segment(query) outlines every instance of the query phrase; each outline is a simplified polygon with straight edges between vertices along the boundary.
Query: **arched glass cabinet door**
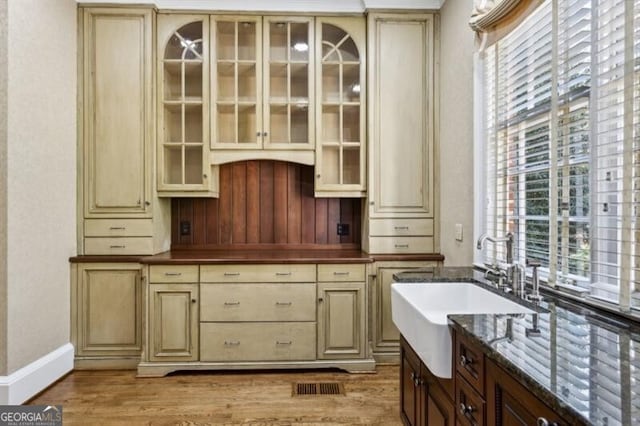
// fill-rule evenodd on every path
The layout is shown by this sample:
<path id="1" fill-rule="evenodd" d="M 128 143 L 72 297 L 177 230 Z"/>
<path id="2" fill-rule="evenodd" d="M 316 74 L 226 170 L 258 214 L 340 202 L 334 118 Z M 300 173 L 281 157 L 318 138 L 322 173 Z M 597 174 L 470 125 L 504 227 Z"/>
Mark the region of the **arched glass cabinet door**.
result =
<path id="1" fill-rule="evenodd" d="M 316 66 L 318 77 L 316 91 L 318 95 L 316 120 L 317 124 L 316 145 L 316 174 L 315 193 L 317 197 L 328 196 L 362 197 L 365 191 L 365 95 L 365 19 L 353 18 L 317 18 L 316 25 L 319 57 Z"/>
<path id="2" fill-rule="evenodd" d="M 208 24 L 207 17 L 179 15 L 158 15 L 158 57 L 160 57 L 158 75 L 158 96 L 159 102 L 158 115 L 158 141 L 160 148 L 158 154 L 158 190 L 170 193 L 165 195 L 181 195 L 174 192 L 202 191 L 208 189 L 210 177 L 207 172 L 208 156 L 208 142 L 205 131 L 208 127 L 208 103 L 206 94 L 208 85 L 208 60 L 207 56 Z"/>

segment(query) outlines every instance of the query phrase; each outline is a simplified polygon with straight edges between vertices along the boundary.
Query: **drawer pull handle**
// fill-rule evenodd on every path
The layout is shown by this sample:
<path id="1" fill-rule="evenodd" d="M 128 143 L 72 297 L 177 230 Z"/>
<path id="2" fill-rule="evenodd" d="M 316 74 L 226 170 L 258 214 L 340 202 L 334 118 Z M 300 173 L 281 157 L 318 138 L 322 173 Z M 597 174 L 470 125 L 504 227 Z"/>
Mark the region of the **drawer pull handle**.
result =
<path id="1" fill-rule="evenodd" d="M 165 276 L 181 276 L 182 274 L 183 273 L 177 272 L 165 272 Z"/>
<path id="2" fill-rule="evenodd" d="M 394 229 L 397 230 L 409 230 L 409 226 L 395 226 Z"/>
<path id="3" fill-rule="evenodd" d="M 464 403 L 460 403 L 459 409 L 461 414 L 466 417 L 470 415 L 473 411 L 475 411 L 474 407 L 470 405 L 465 405 Z"/>
<path id="4" fill-rule="evenodd" d="M 124 230 L 122 231 L 126 230 L 126 227 L 124 227 L 120 226 L 120 227 L 113 226 L 108 229 L 113 230 Z"/>
<path id="5" fill-rule="evenodd" d="M 225 346 L 238 346 L 240 345 L 240 341 L 229 341 L 225 340 L 224 343 Z"/>
<path id="6" fill-rule="evenodd" d="M 292 302 L 283 302 L 277 301 L 274 303 L 278 306 L 291 306 L 292 304 Z"/>
<path id="7" fill-rule="evenodd" d="M 238 272 L 226 272 L 225 271 L 224 276 L 238 276 L 241 274 Z"/>
<path id="8" fill-rule="evenodd" d="M 240 305 L 240 302 L 238 301 L 234 301 L 236 302 L 224 302 L 224 305 L 227 306 L 235 306 Z"/>
<path id="9" fill-rule="evenodd" d="M 472 358 L 471 358 L 464 355 L 461 355 L 460 358 L 460 365 L 465 368 L 466 368 L 475 362 L 474 361 Z"/>
<path id="10" fill-rule="evenodd" d="M 276 345 L 277 345 L 286 346 L 284 345 L 288 346 L 292 345 L 292 341 L 276 341 Z"/>
<path id="11" fill-rule="evenodd" d="M 395 244 L 395 248 L 409 248 L 409 244 Z"/>
<path id="12" fill-rule="evenodd" d="M 110 248 L 113 249 L 123 249 L 127 247 L 124 245 L 110 245 Z"/>
<path id="13" fill-rule="evenodd" d="M 537 426 L 556 426 L 559 424 L 555 422 L 550 422 L 550 421 L 543 417 L 539 417 L 537 420 Z"/>
<path id="14" fill-rule="evenodd" d="M 275 275 L 278 276 L 290 276 L 293 274 L 290 272 L 276 272 Z"/>
<path id="15" fill-rule="evenodd" d="M 347 271 L 348 272 L 336 272 L 338 271 L 334 272 L 334 275 L 337 276 L 347 276 L 351 273 Z"/>

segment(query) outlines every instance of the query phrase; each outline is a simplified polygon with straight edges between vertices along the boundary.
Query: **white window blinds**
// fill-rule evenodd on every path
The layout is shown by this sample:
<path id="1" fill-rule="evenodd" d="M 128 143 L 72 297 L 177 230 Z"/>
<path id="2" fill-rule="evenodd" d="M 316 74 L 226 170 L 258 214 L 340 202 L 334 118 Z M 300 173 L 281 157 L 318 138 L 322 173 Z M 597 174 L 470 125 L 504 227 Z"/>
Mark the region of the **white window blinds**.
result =
<path id="1" fill-rule="evenodd" d="M 484 51 L 484 118 L 486 197 L 485 232 L 498 237 L 511 231 L 515 236 L 516 261 L 536 260 L 540 262 L 549 284 L 620 304 L 624 308 L 630 307 L 635 295 L 640 289 L 640 0 L 547 0 L 508 35 Z M 503 246 L 497 245 L 487 250 L 485 261 L 492 263 L 505 258 Z"/>

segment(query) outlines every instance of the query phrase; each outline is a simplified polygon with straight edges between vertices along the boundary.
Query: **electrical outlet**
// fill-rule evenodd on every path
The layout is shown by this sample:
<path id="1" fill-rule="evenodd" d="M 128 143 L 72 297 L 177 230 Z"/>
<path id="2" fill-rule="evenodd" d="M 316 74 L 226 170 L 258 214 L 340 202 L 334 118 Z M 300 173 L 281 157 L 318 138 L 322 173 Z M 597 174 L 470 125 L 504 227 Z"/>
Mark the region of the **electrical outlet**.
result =
<path id="1" fill-rule="evenodd" d="M 180 224 L 180 236 L 187 236 L 191 234 L 191 223 L 188 221 L 181 221 Z"/>
<path id="2" fill-rule="evenodd" d="M 345 224 L 339 223 L 337 225 L 337 235 L 342 236 L 348 236 L 349 234 L 349 224 Z"/>
<path id="3" fill-rule="evenodd" d="M 455 227 L 455 239 L 460 242 L 463 241 L 463 228 L 462 224 L 456 224 Z"/>

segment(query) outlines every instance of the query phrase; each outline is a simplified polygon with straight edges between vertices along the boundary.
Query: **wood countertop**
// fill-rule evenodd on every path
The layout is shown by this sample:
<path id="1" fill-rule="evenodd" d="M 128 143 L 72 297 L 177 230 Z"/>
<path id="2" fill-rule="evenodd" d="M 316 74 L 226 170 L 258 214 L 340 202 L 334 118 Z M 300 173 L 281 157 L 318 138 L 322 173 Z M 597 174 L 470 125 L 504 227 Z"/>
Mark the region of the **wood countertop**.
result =
<path id="1" fill-rule="evenodd" d="M 226 264 L 249 263 L 257 264 L 286 263 L 369 263 L 377 261 L 444 261 L 444 256 L 440 254 L 384 255 L 369 254 L 359 250 L 346 250 L 316 249 L 298 250 L 284 249 L 282 250 L 174 250 L 150 256 L 75 256 L 70 258 L 71 263 L 107 262 L 111 263 L 128 262 L 147 264 Z"/>

